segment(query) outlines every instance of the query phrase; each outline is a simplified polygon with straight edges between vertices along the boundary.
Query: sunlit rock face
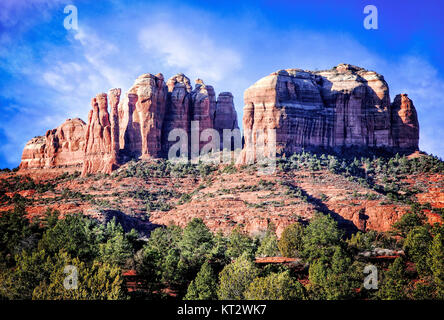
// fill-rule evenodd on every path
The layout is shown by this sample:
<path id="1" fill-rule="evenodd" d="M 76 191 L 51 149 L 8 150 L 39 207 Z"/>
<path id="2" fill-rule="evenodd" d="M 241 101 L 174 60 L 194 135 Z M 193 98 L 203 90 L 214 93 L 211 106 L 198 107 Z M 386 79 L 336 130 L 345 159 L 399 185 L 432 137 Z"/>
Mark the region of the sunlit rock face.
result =
<path id="1" fill-rule="evenodd" d="M 392 134 L 395 147 L 406 149 L 418 150 L 419 136 L 419 124 L 416 110 L 411 99 L 408 98 L 407 94 L 400 94 L 396 96 L 392 105 Z"/>
<path id="2" fill-rule="evenodd" d="M 341 64 L 329 70 L 321 71 L 306 71 L 299 69 L 290 69 L 277 71 L 259 80 L 245 91 L 244 98 L 244 109 L 243 126 L 245 131 L 257 132 L 263 130 L 266 143 L 270 140 L 267 129 L 276 129 L 276 149 L 279 154 L 289 154 L 299 151 L 303 148 L 367 147 L 371 148 L 384 147 L 388 148 L 395 147 L 403 148 L 411 146 L 411 142 L 402 142 L 399 136 L 399 127 L 406 122 L 398 119 L 391 109 L 389 90 L 388 86 L 383 77 L 375 72 L 347 64 Z M 243 161 L 248 157 L 248 149 L 257 143 L 256 135 L 245 136 L 246 149 L 243 154 Z M 413 104 L 403 108 L 414 110 Z M 398 136 L 395 141 L 393 134 Z"/>
<path id="3" fill-rule="evenodd" d="M 163 75 L 146 73 L 138 77 L 131 88 L 121 97 L 121 89 L 115 88 L 106 93 L 100 93 L 91 100 L 91 109 L 86 123 L 79 119 L 69 119 L 56 129 L 49 130 L 45 136 L 36 137 L 28 142 L 23 151 L 20 169 L 36 169 L 75 166 L 81 168 L 83 176 L 96 173 L 110 173 L 124 163 L 132 159 L 147 159 L 167 157 L 169 148 L 177 141 L 168 141 L 169 133 L 175 129 L 182 129 L 186 134 L 186 143 L 190 153 L 191 129 L 191 121 L 198 121 L 197 132 L 197 140 L 205 129 L 214 129 L 216 122 L 218 130 L 237 128 L 237 117 L 231 93 L 226 92 L 220 93 L 218 102 L 213 87 L 198 79 L 193 91 L 189 78 L 180 73 L 172 77 L 165 83 Z M 198 145 L 198 152 L 207 142 L 202 140 Z M 219 112 L 216 120 L 216 108 Z"/>
<path id="4" fill-rule="evenodd" d="M 167 88 L 162 74 L 153 75 L 148 73 L 139 76 L 119 106 L 120 130 L 120 147 L 128 155 L 133 157 L 150 158 L 155 158 L 160 156 L 161 150 L 161 134 L 162 126 L 165 114 L 167 93 Z"/>
<path id="5" fill-rule="evenodd" d="M 91 102 L 92 110 L 90 110 L 85 135 L 85 148 L 84 161 L 82 171 L 82 175 L 99 172 L 104 173 L 110 173 L 119 166 L 119 139 L 118 141 L 119 132 L 117 110 L 117 106 L 119 102 L 120 94 L 120 89 L 112 89 L 109 93 L 111 116 L 108 111 L 108 95 L 104 93 L 97 95 Z"/>
<path id="6" fill-rule="evenodd" d="M 84 134 L 86 125 L 81 119 L 76 118 L 74 119 L 68 119 L 61 125 L 55 129 L 47 131 L 45 136 L 36 137 L 30 140 L 26 145 L 23 151 L 22 158 L 20 165 L 20 169 L 34 169 L 58 167 L 71 166 L 80 166 L 83 164 L 84 154 L 85 138 Z"/>

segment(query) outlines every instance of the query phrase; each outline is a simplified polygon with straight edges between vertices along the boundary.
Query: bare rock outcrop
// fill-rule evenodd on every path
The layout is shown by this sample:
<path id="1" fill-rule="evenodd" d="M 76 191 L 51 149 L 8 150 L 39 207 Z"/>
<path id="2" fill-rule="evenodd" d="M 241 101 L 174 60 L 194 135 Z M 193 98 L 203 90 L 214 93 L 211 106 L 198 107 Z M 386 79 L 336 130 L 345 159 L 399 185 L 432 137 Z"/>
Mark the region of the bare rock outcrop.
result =
<path id="1" fill-rule="evenodd" d="M 171 131 L 175 129 L 181 129 L 185 131 L 189 140 L 190 134 L 190 129 L 191 113 L 190 115 L 192 97 L 191 96 L 192 87 L 190 83 L 190 79 L 183 74 L 179 73 L 171 78 L 167 81 L 168 92 L 165 116 L 162 131 L 162 155 L 167 156 L 170 148 L 176 141 L 168 141 L 168 137 Z M 185 142 L 189 145 L 189 141 Z"/>
<path id="2" fill-rule="evenodd" d="M 89 113 L 88 119 L 88 123 L 85 134 L 85 140 L 84 161 L 82 171 L 82 175 L 99 172 L 108 174 L 118 167 L 119 163 L 119 142 L 117 138 L 119 132 L 117 112 L 117 105 L 119 101 L 120 93 L 120 89 L 111 89 L 110 93 L 111 114 L 111 118 L 108 111 L 108 96 L 104 93 L 99 94 L 91 100 L 92 109 Z"/>
<path id="3" fill-rule="evenodd" d="M 276 129 L 276 153 L 281 154 L 290 154 L 304 149 L 354 147 L 376 148 L 381 147 L 390 148 L 398 146 L 403 148 L 406 143 L 402 142 L 395 143 L 392 136 L 393 123 L 388 86 L 383 77 L 375 72 L 347 64 L 341 64 L 329 70 L 321 71 L 306 71 L 299 69 L 290 69 L 277 71 L 259 80 L 245 91 L 244 98 L 245 105 L 244 110 L 243 125 L 245 133 L 245 149 L 242 156 L 242 161 L 247 161 L 254 150 L 254 146 L 257 142 L 256 132 L 264 131 L 265 148 L 270 138 L 268 129 Z M 403 110 L 415 109 L 406 105 Z M 405 123 L 401 121 L 398 127 Z"/>
<path id="4" fill-rule="evenodd" d="M 20 169 L 34 169 L 69 166 L 81 166 L 83 162 L 85 139 L 84 135 L 86 124 L 80 119 L 76 118 L 74 119 L 68 119 L 61 125 L 55 129 L 47 131 L 45 136 L 36 137 L 30 140 L 26 145 L 23 151 L 22 158 L 20 165 Z"/>
<path id="5" fill-rule="evenodd" d="M 153 75 L 148 73 L 139 76 L 132 87 L 128 92 L 125 98 L 119 106 L 119 114 L 122 120 L 120 124 L 120 148 L 131 157 L 154 158 L 160 157 L 161 153 L 161 131 L 165 113 L 167 93 L 167 88 L 162 74 Z"/>
<path id="6" fill-rule="evenodd" d="M 419 136 L 419 124 L 416 110 L 411 99 L 408 98 L 407 94 L 400 94 L 395 97 L 391 110 L 392 114 L 392 133 L 394 144 L 394 146 L 403 149 L 407 149 L 418 150 Z"/>
<path id="7" fill-rule="evenodd" d="M 235 129 L 239 129 L 238 124 L 237 118 L 237 114 L 235 109 L 233 99 L 233 95 L 229 92 L 223 92 L 219 94 L 217 99 L 215 115 L 214 120 L 214 127 L 219 133 L 221 139 L 220 143 L 221 145 L 221 149 L 223 149 L 223 130 L 226 129 L 232 130 Z"/>
<path id="8" fill-rule="evenodd" d="M 197 127 L 193 132 L 193 128 L 191 128 L 191 135 L 195 134 L 201 137 L 201 133 L 206 129 L 210 129 L 214 128 L 214 119 L 216 108 L 216 101 L 215 92 L 213 87 L 204 83 L 201 79 L 197 79 L 195 89 L 191 93 L 192 98 L 191 115 L 191 121 L 198 121 L 199 129 L 197 134 Z M 199 141 L 199 151 L 206 143 L 207 145 L 208 141 Z"/>

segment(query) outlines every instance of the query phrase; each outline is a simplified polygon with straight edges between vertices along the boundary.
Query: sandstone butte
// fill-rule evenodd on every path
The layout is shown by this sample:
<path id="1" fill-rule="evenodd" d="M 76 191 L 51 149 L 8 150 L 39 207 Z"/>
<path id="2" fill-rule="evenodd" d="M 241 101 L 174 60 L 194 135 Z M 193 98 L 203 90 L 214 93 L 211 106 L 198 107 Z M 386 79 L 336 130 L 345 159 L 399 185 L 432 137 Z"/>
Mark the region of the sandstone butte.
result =
<path id="1" fill-rule="evenodd" d="M 302 149 L 333 149 L 357 147 L 372 148 L 386 148 L 393 151 L 418 151 L 419 125 L 416 111 L 412 101 L 404 94 L 397 95 L 392 104 L 390 100 L 389 87 L 381 74 L 348 64 L 340 64 L 330 70 L 320 71 L 306 71 L 299 69 L 279 70 L 259 80 L 245 91 L 243 124 L 245 143 L 240 162 L 255 161 L 255 147 L 257 140 L 256 132 L 263 131 L 265 136 L 264 148 L 272 137 L 268 137 L 268 129 L 276 129 L 276 148 L 278 154 L 291 154 Z"/>
<path id="2" fill-rule="evenodd" d="M 340 64 L 330 70 L 320 71 L 306 71 L 299 69 L 279 70 L 259 80 L 245 91 L 243 125 L 245 141 L 239 162 L 255 161 L 256 132 L 262 131 L 265 135 L 265 148 L 269 142 L 268 129 L 276 129 L 276 154 L 289 154 L 305 149 L 334 149 L 346 147 L 385 148 L 394 151 L 418 151 L 419 129 L 417 114 L 412 101 L 404 94 L 397 95 L 391 104 L 388 85 L 380 74 L 347 64 Z M 231 92 L 221 92 L 216 100 L 214 88 L 197 78 L 194 91 L 189 79 L 183 74 L 177 74 L 165 82 L 162 74 L 153 75 L 148 73 L 138 77 L 134 84 L 121 99 L 121 89 L 111 89 L 108 94 L 102 93 L 93 98 L 87 124 L 79 119 L 69 119 L 56 129 L 50 130 L 43 136 L 34 138 L 27 143 L 23 152 L 20 170 L 28 169 L 81 166 L 83 175 L 91 173 L 109 173 L 131 159 L 145 159 L 166 157 L 173 142 L 168 141 L 168 133 L 175 128 L 185 129 L 189 137 L 193 134 L 201 134 L 204 129 L 213 128 L 221 134 L 221 148 L 223 144 L 223 129 L 238 128 L 236 112 Z M 191 121 L 199 121 L 199 132 L 192 132 Z M 207 143 L 200 141 L 200 149 Z"/>
<path id="3" fill-rule="evenodd" d="M 79 119 L 68 119 L 60 127 L 48 131 L 45 136 L 36 137 L 27 143 L 23 152 L 20 170 L 82 166 L 82 175 L 97 173 L 110 173 L 124 163 L 132 159 L 153 159 L 167 156 L 170 145 L 174 143 L 168 141 L 168 133 L 173 129 L 184 129 L 191 136 L 191 121 L 199 121 L 198 135 L 205 129 L 214 129 L 219 131 L 238 128 L 237 117 L 232 94 L 228 92 L 222 92 L 217 99 L 213 87 L 198 79 L 193 91 L 189 78 L 182 74 L 177 74 L 165 83 L 163 74 L 153 75 L 148 73 L 139 76 L 125 95 L 121 99 L 121 89 L 111 89 L 108 94 L 102 92 L 92 99 L 87 124 Z M 200 141 L 200 148 L 207 143 Z"/>

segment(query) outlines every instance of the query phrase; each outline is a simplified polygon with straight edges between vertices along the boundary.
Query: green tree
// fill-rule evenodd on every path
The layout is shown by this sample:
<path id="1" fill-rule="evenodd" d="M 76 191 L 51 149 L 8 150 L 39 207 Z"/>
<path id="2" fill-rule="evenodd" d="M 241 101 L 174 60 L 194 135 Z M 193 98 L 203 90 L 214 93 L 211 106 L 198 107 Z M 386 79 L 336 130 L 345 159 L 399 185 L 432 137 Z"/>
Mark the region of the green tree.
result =
<path id="1" fill-rule="evenodd" d="M 401 300 L 406 299 L 406 290 L 407 282 L 404 267 L 404 263 L 402 258 L 398 257 L 390 266 L 388 270 L 384 273 L 384 277 L 380 288 L 377 295 L 380 299 L 387 300 Z"/>
<path id="2" fill-rule="evenodd" d="M 291 277 L 288 271 L 281 273 L 273 273 L 265 277 L 257 277 L 250 284 L 245 292 L 245 299 L 250 300 L 301 300 L 306 298 L 305 289 L 302 284 Z"/>
<path id="3" fill-rule="evenodd" d="M 414 227 L 408 234 L 405 240 L 404 245 L 404 250 L 406 251 L 407 257 L 413 261 L 420 276 L 424 276 L 431 273 L 427 262 L 427 258 L 429 250 L 429 247 L 432 241 L 432 238 L 427 227 L 425 226 L 420 226 L 418 227 Z"/>
<path id="4" fill-rule="evenodd" d="M 277 237 L 275 233 L 275 228 L 273 224 L 270 224 L 270 225 L 266 232 L 264 237 L 260 243 L 260 245 L 256 253 L 258 256 L 267 257 L 271 257 L 276 256 L 279 254 L 278 243 Z"/>
<path id="5" fill-rule="evenodd" d="M 219 274 L 219 284 L 217 292 L 219 299 L 224 300 L 241 300 L 245 298 L 244 293 L 249 284 L 253 281 L 258 274 L 258 271 L 247 252 L 242 255 L 233 262 L 225 267 Z"/>
<path id="6" fill-rule="evenodd" d="M 127 299 L 126 291 L 120 268 L 111 264 L 94 261 L 90 267 L 86 264 L 77 258 L 72 259 L 68 254 L 62 252 L 56 256 L 53 270 L 48 281 L 43 281 L 35 288 L 32 298 L 36 300 L 112 300 Z M 65 268 L 67 265 L 74 266 L 77 271 L 77 288 L 67 289 L 64 284 L 66 277 Z"/>
<path id="7" fill-rule="evenodd" d="M 184 229 L 182 238 L 178 244 L 179 248 L 180 248 L 182 257 L 192 266 L 201 266 L 207 257 L 212 248 L 213 244 L 213 236 L 210 230 L 204 223 L 202 220 L 203 219 L 193 218 Z"/>
<path id="8" fill-rule="evenodd" d="M 285 257 L 297 257 L 303 249 L 303 245 L 304 227 L 299 223 L 293 223 L 285 228 L 278 243 L 278 247 L 281 253 Z"/>
<path id="9" fill-rule="evenodd" d="M 187 300 L 213 300 L 217 299 L 217 283 L 216 278 L 210 264 L 206 261 L 202 266 L 199 272 L 194 280 L 190 284 L 186 295 L 184 299 Z"/>
<path id="10" fill-rule="evenodd" d="M 421 226 L 424 224 L 424 218 L 420 213 L 414 212 L 408 212 L 401 217 L 401 219 L 396 222 L 392 225 L 392 227 L 394 234 L 398 235 L 405 238 L 407 235 L 413 228 Z"/>
<path id="11" fill-rule="evenodd" d="M 303 252 L 304 256 L 309 262 L 322 257 L 331 257 L 333 254 L 336 246 L 340 243 L 341 233 L 337 227 L 337 222 L 331 217 L 318 212 L 306 228 L 303 238 L 304 247 Z"/>
<path id="12" fill-rule="evenodd" d="M 331 259 L 324 257 L 315 260 L 310 264 L 309 275 L 310 284 L 309 286 L 310 294 L 313 299 L 326 299 L 330 300 L 347 299 L 352 299 L 355 295 L 355 288 L 359 287 L 359 280 L 357 274 L 352 265 L 352 260 L 346 252 L 341 247 L 337 246 Z"/>
<path id="13" fill-rule="evenodd" d="M 129 258 L 133 256 L 133 249 L 131 245 L 123 233 L 115 235 L 111 238 L 107 240 L 107 242 L 99 245 L 99 249 L 100 253 L 99 252 L 100 261 L 105 262 L 123 267 L 126 263 Z"/>
<path id="14" fill-rule="evenodd" d="M 98 238 L 103 236 L 103 235 L 96 221 L 93 220 L 80 214 L 75 214 L 71 215 L 67 215 L 64 219 L 59 220 L 55 226 L 45 231 L 41 240 L 39 243 L 39 249 L 44 250 L 50 255 L 55 255 L 61 250 L 65 251 L 70 255 L 74 257 L 78 257 L 83 261 L 93 261 L 98 255 L 99 247 L 98 242 Z"/>
<path id="15" fill-rule="evenodd" d="M 31 227 L 28 220 L 25 216 L 26 212 L 24 206 L 16 205 L 12 211 L 8 211 L 0 215 L 0 261 L 11 263 L 15 254 L 20 253 L 23 248 L 21 244 L 25 238 L 31 237 L 32 233 Z"/>
<path id="16" fill-rule="evenodd" d="M 53 262 L 43 249 L 40 251 L 35 251 L 30 253 L 23 251 L 21 255 L 16 255 L 15 259 L 16 261 L 16 266 L 12 269 L 3 270 L 0 281 L 0 295 L 8 299 L 16 300 L 17 299 L 24 299 L 28 300 L 32 298 L 32 294 L 35 287 L 38 286 L 41 281 L 44 281 L 49 278 L 53 268 Z"/>
<path id="17" fill-rule="evenodd" d="M 247 235 L 240 231 L 239 227 L 235 227 L 230 235 L 229 240 L 227 246 L 227 256 L 234 259 L 240 256 L 244 253 L 246 253 L 253 258 L 256 250 L 255 242 Z"/>
<path id="18" fill-rule="evenodd" d="M 148 297 L 152 296 L 154 292 L 159 290 L 162 288 L 161 281 L 162 275 L 161 270 L 161 266 L 162 256 L 158 251 L 153 248 L 149 246 L 145 246 L 143 249 L 136 253 L 135 258 L 136 271 L 142 283 L 143 289 Z"/>
<path id="19" fill-rule="evenodd" d="M 444 301 L 444 240 L 443 234 L 439 233 L 434 236 L 434 237 L 429 249 L 428 263 L 433 276 L 433 280 L 436 286 L 437 294 L 437 298 Z"/>

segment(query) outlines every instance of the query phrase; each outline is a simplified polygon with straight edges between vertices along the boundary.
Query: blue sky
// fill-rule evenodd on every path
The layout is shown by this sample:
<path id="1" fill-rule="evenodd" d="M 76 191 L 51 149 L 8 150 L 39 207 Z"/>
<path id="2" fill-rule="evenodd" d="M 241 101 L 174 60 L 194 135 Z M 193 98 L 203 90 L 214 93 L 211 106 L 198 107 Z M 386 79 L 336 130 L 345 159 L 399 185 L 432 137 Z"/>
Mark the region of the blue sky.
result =
<path id="1" fill-rule="evenodd" d="M 418 110 L 420 125 L 420 149 L 444 158 L 444 115 L 441 95 L 444 91 L 444 23 L 442 17 L 444 6 L 440 1 L 417 1 L 413 0 L 391 1 L 322 1 L 318 0 L 304 1 L 185 1 L 93 1 L 1 0 L 0 5 L 0 111 L 0 167 L 14 167 L 19 164 L 22 150 L 27 140 L 58 126 L 67 118 L 79 117 L 86 120 L 91 97 L 114 87 L 121 87 L 125 92 L 139 74 L 161 72 L 168 78 L 181 71 L 193 80 L 199 77 L 215 87 L 216 92 L 230 91 L 234 94 L 236 108 L 241 122 L 244 90 L 260 78 L 282 68 L 327 69 L 343 61 L 382 73 L 389 84 L 391 99 L 398 93 L 408 93 Z M 364 7 L 370 3 L 378 8 L 378 30 L 368 30 L 363 27 Z M 74 4 L 78 10 L 78 30 L 66 30 L 62 24 L 66 16 L 63 11 L 67 4 Z"/>

